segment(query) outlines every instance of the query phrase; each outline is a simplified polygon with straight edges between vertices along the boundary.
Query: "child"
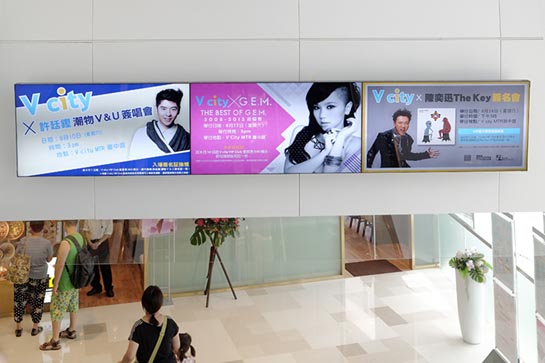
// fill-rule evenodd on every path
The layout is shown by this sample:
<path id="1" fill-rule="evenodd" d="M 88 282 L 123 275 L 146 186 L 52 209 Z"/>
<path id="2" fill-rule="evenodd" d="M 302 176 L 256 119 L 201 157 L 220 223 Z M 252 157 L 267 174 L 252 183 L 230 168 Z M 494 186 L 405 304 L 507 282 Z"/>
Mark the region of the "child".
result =
<path id="1" fill-rule="evenodd" d="M 195 349 L 191 344 L 192 340 L 191 336 L 187 333 L 181 333 L 179 334 L 180 342 L 180 358 L 182 363 L 196 363 L 196 358 L 195 360 L 196 353 Z M 188 353 L 189 350 L 189 355 Z"/>

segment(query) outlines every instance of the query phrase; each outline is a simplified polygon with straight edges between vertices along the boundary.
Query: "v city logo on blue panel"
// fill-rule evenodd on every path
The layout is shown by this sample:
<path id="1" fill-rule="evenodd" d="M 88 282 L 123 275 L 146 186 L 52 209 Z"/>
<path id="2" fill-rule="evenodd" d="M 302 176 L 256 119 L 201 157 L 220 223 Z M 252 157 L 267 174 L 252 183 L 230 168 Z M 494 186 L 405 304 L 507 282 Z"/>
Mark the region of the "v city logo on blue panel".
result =
<path id="1" fill-rule="evenodd" d="M 59 87 L 57 90 L 57 97 L 50 97 L 45 103 L 49 112 L 58 112 L 62 110 L 75 109 L 79 109 L 83 112 L 88 111 L 90 104 L 92 95 L 92 91 L 89 91 L 84 94 L 82 93 L 74 93 L 72 90 L 67 93 L 65 87 Z M 36 115 L 37 107 L 40 103 L 40 93 L 33 93 L 31 100 L 25 95 L 19 96 L 21 102 L 31 115 Z"/>

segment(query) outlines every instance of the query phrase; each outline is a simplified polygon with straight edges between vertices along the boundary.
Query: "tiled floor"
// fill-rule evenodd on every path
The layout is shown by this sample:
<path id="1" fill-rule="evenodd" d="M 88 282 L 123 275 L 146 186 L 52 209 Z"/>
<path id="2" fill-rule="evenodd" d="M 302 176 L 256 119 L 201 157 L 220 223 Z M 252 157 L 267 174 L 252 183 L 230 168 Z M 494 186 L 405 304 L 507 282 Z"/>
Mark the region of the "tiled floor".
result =
<path id="1" fill-rule="evenodd" d="M 493 348 L 493 335 L 489 334 L 480 345 L 468 345 L 462 341 L 457 320 L 455 291 L 450 272 L 432 269 L 291 285 L 237 291 L 238 300 L 234 301 L 230 292 L 214 293 L 210 299 L 210 307 L 205 309 L 205 296 L 175 298 L 172 305 L 163 307 L 163 312 L 173 317 L 184 331 L 191 332 L 199 363 L 245 363 L 396 362 L 481 362 Z M 62 351 L 44 352 L 38 351 L 38 345 L 49 337 L 51 330 L 48 313 L 43 318 L 44 333 L 34 338 L 29 334 L 30 318 L 25 316 L 25 332 L 19 339 L 14 336 L 12 318 L 0 318 L 0 362 L 42 362 L 46 363 L 95 362 L 107 363 L 119 361 L 126 348 L 129 331 L 133 322 L 143 314 L 139 303 L 80 309 L 79 313 L 78 338 L 72 341 L 62 341 Z"/>

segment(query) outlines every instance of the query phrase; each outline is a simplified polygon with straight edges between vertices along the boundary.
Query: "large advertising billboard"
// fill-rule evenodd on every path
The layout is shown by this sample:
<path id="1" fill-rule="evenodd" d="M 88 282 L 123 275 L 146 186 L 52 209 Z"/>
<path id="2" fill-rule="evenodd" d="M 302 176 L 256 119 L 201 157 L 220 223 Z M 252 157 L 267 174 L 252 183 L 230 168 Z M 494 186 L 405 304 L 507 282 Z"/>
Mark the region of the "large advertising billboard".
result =
<path id="1" fill-rule="evenodd" d="M 363 83 L 365 110 L 363 117 L 365 141 L 364 149 L 365 155 L 364 172 L 453 171 L 510 170 L 527 170 L 527 150 L 529 82 L 525 81 L 509 82 L 405 82 Z"/>
<path id="2" fill-rule="evenodd" d="M 348 82 L 340 83 L 243 83 L 191 84 L 191 125 L 192 133 L 191 174 L 250 174 L 273 173 L 361 173 L 361 84 Z"/>
<path id="3" fill-rule="evenodd" d="M 529 81 L 498 81 L 494 82 L 399 82 L 361 83 L 352 82 L 232 83 L 96 84 L 16 84 L 15 89 L 18 176 L 95 176 L 192 174 L 199 175 L 245 174 L 398 172 L 421 171 L 527 171 Z"/>
<path id="4" fill-rule="evenodd" d="M 43 176 L 66 175 L 82 176 L 109 175 L 165 175 L 190 173 L 189 84 L 16 84 L 15 88 L 18 176 Z"/>

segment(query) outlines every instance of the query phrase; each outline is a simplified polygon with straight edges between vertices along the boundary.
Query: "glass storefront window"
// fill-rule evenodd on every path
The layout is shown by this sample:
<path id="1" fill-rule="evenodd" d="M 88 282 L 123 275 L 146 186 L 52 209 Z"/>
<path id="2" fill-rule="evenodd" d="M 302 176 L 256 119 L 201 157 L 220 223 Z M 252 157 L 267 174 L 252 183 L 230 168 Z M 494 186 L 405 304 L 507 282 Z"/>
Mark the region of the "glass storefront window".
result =
<path id="1" fill-rule="evenodd" d="M 298 217 L 296 218 L 246 218 L 241 220 L 238 235 L 234 238 L 227 238 L 218 251 L 234 286 L 260 285 L 274 282 L 289 281 L 329 276 L 338 276 L 342 274 L 341 257 L 342 224 L 340 217 Z M 152 262 L 148 275 L 149 282 L 161 285 L 169 284 L 173 293 L 203 291 L 206 280 L 210 250 L 210 241 L 200 246 L 190 245 L 190 238 L 195 229 L 194 219 L 176 219 L 173 234 L 157 235 L 149 239 L 148 253 Z M 212 283 L 212 288 L 224 288 L 228 286 L 219 262 L 215 260 Z"/>

